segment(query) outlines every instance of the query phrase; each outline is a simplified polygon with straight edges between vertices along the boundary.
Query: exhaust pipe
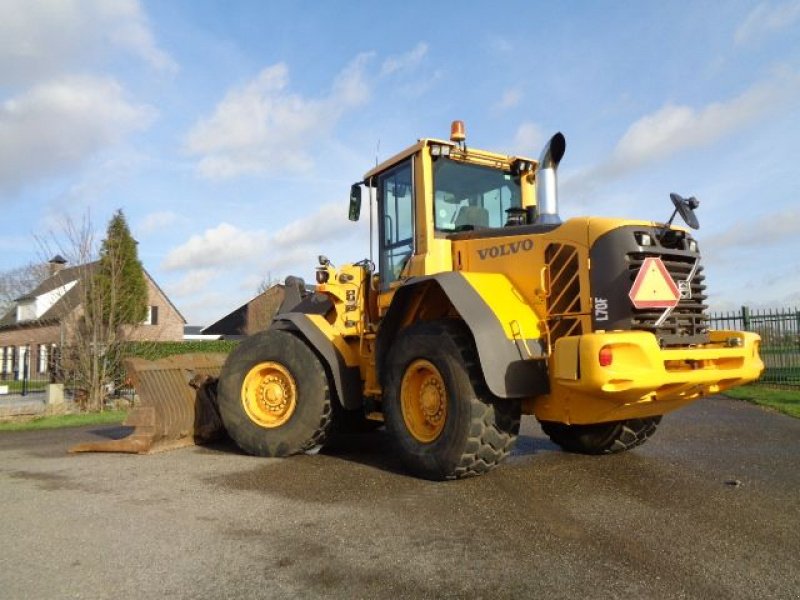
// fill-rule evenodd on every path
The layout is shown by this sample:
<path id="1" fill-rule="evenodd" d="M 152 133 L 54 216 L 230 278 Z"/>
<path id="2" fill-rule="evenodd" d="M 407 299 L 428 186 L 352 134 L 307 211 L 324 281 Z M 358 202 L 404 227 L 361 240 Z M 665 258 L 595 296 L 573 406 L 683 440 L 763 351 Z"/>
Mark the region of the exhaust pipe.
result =
<path id="1" fill-rule="evenodd" d="M 538 213 L 536 224 L 560 224 L 561 220 L 558 213 L 557 168 L 566 150 L 566 141 L 564 135 L 558 131 L 547 143 L 541 153 L 535 176 L 536 198 Z"/>

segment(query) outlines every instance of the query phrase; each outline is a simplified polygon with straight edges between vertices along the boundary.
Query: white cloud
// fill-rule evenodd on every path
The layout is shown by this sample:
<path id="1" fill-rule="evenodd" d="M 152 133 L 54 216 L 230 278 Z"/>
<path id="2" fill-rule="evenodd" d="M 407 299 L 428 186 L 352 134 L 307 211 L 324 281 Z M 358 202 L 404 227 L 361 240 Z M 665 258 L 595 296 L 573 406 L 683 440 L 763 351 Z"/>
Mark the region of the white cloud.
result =
<path id="1" fill-rule="evenodd" d="M 340 237 L 342 231 L 346 230 L 349 223 L 346 208 L 342 203 L 329 203 L 322 206 L 313 214 L 293 222 L 280 229 L 271 239 L 271 243 L 281 247 L 286 247 L 306 243 L 315 243 Z"/>
<path id="2" fill-rule="evenodd" d="M 776 5 L 772 5 L 768 3 L 761 3 L 754 8 L 736 30 L 734 37 L 736 44 L 742 44 L 756 40 L 762 39 L 783 30 L 791 29 L 800 19 L 800 1 L 792 0 Z"/>
<path id="3" fill-rule="evenodd" d="M 128 100 L 121 86 L 112 79 L 82 76 L 78 77 L 66 77 L 33 86 L 27 92 L 0 103 L 0 189 L 13 190 L 32 180 L 58 173 L 78 165 L 104 147 L 120 142 L 127 133 L 146 128 L 157 115 L 152 107 L 134 104 Z"/>
<path id="4" fill-rule="evenodd" d="M 518 106 L 522 98 L 522 94 L 520 90 L 516 88 L 512 88 L 505 91 L 499 101 L 494 105 L 493 109 L 497 111 L 505 111 Z"/>
<path id="5" fill-rule="evenodd" d="M 154 69 L 165 71 L 176 70 L 176 64 L 156 43 L 145 13 L 138 0 L 5 0 L 0 25 L 0 153 L 0 191 L 13 193 L 28 184 L 81 167 L 107 147 L 120 143 L 130 133 L 147 128 L 155 118 L 156 112 L 152 107 L 132 101 L 118 80 L 91 73 L 123 54 L 135 56 Z"/>
<path id="6" fill-rule="evenodd" d="M 223 223 L 198 235 L 194 235 L 185 243 L 170 251 L 163 261 L 163 267 L 168 270 L 203 269 L 213 267 L 235 268 L 244 265 L 262 264 L 266 261 L 269 265 L 287 263 L 283 256 L 312 248 L 317 253 L 321 243 L 345 238 L 363 232 L 348 220 L 346 207 L 339 203 L 329 203 L 322 206 L 315 212 L 290 223 L 271 234 L 261 230 L 244 230 L 228 223 Z"/>
<path id="7" fill-rule="evenodd" d="M 180 220 L 180 216 L 176 213 L 172 211 L 157 211 L 146 215 L 142 218 L 135 228 L 138 234 L 146 236 L 169 227 L 175 224 Z"/>
<path id="8" fill-rule="evenodd" d="M 108 19 L 111 23 L 107 34 L 112 43 L 137 55 L 155 69 L 162 71 L 175 72 L 178 68 L 177 64 L 168 54 L 158 47 L 145 14 L 137 0 L 97 0 L 97 9 L 101 18 Z"/>
<path id="9" fill-rule="evenodd" d="M 190 271 L 179 281 L 168 286 L 170 296 L 181 297 L 193 297 L 200 293 L 206 292 L 209 288 L 209 284 L 220 272 L 215 269 L 195 269 Z"/>
<path id="10" fill-rule="evenodd" d="M 289 69 L 283 62 L 263 69 L 255 79 L 228 92 L 211 115 L 196 123 L 186 137 L 185 146 L 189 154 L 198 157 L 197 169 L 206 178 L 221 179 L 246 174 L 308 170 L 313 166 L 312 146 L 331 131 L 344 113 L 367 102 L 371 92 L 364 76 L 364 67 L 370 55 L 358 55 L 337 77 L 329 94 L 315 98 L 306 98 L 289 90 Z"/>
<path id="11" fill-rule="evenodd" d="M 541 129 L 537 124 L 530 122 L 524 122 L 518 128 L 514 137 L 514 146 L 513 151 L 521 155 L 528 156 L 537 156 L 545 141 L 545 137 Z"/>
<path id="12" fill-rule="evenodd" d="M 406 53 L 401 55 L 388 57 L 383 63 L 381 67 L 381 75 L 390 75 L 402 70 L 411 70 L 418 66 L 426 55 L 428 51 L 428 45 L 423 42 L 419 42 L 413 49 Z"/>
<path id="13" fill-rule="evenodd" d="M 612 159 L 616 167 L 624 169 L 665 158 L 685 149 L 705 146 L 762 118 L 797 95 L 800 84 L 800 77 L 795 73 L 780 76 L 753 86 L 740 95 L 726 102 L 716 102 L 696 110 L 688 106 L 667 105 L 654 113 L 641 118 L 629 127 L 616 146 Z"/>
<path id="14" fill-rule="evenodd" d="M 238 228 L 228 223 L 223 222 L 199 235 L 194 235 L 184 244 L 174 249 L 168 253 L 163 262 L 162 267 L 167 270 L 193 270 L 225 266 L 234 267 L 243 262 L 251 261 L 255 257 L 262 255 L 265 250 L 268 237 L 264 231 L 246 231 Z"/>
<path id="15" fill-rule="evenodd" d="M 653 113 L 643 116 L 633 123 L 623 135 L 608 158 L 601 163 L 573 174 L 565 183 L 576 194 L 584 193 L 601 181 L 606 181 L 624 176 L 654 162 L 665 160 L 682 151 L 707 146 L 780 111 L 798 101 L 800 94 L 800 74 L 783 69 L 777 72 L 772 78 L 756 83 L 739 95 L 726 101 L 712 103 L 698 109 L 683 105 L 668 104 Z"/>
<path id="16" fill-rule="evenodd" d="M 5 0 L 3 4 L 3 17 L 0 21 L 0 80 L 5 85 L 29 85 L 76 68 L 84 68 L 87 60 L 103 60 L 115 48 L 139 57 L 155 69 L 170 71 L 177 69 L 175 63 L 156 43 L 144 12 L 137 0 Z"/>
<path id="17" fill-rule="evenodd" d="M 704 237 L 703 246 L 707 252 L 722 256 L 732 249 L 740 249 L 745 252 L 750 252 L 753 247 L 760 248 L 776 245 L 789 240 L 797 240 L 800 235 L 800 209 L 793 207 L 788 207 L 781 211 L 762 215 L 756 219 L 750 218 L 736 223 L 724 231 Z"/>
<path id="18" fill-rule="evenodd" d="M 161 266 L 166 270 L 183 272 L 182 279 L 167 287 L 170 294 L 187 298 L 181 305 L 202 321 L 216 320 L 222 307 L 234 307 L 255 294 L 259 283 L 267 276 L 281 281 L 289 274 L 313 273 L 317 256 L 321 253 L 343 251 L 345 260 L 352 261 L 360 257 L 352 254 L 351 244 L 368 251 L 368 219 L 355 224 L 348 221 L 346 208 L 340 203 L 330 203 L 322 206 L 314 213 L 303 217 L 270 234 L 261 230 L 247 230 L 225 223 L 192 237 L 186 242 L 168 253 Z M 193 299 L 207 296 L 223 276 L 229 294 L 221 300 L 215 299 L 212 305 L 192 303 Z"/>

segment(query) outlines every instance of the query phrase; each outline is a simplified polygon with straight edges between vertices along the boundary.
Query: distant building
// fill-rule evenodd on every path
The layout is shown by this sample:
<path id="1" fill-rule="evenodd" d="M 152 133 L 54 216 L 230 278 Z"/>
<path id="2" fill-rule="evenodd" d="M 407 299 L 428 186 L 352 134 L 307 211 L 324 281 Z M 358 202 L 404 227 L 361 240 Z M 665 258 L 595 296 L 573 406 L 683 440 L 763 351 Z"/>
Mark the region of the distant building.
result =
<path id="1" fill-rule="evenodd" d="M 184 325 L 184 333 L 183 337 L 184 341 L 212 341 L 220 339 L 220 334 L 204 334 L 203 331 L 204 327 L 200 325 Z"/>
<path id="2" fill-rule="evenodd" d="M 73 343 L 75 326 L 83 312 L 82 300 L 84 280 L 93 274 L 99 262 L 65 268 L 66 261 L 59 255 L 50 260 L 50 276 L 32 291 L 17 299 L 15 305 L 0 320 L 0 379 L 22 379 L 25 374 L 32 379 L 49 377 L 53 368 L 53 358 Z M 127 338 L 136 341 L 182 341 L 185 319 L 149 274 L 144 272 L 148 293 L 147 317 L 141 325 L 128 329 Z"/>

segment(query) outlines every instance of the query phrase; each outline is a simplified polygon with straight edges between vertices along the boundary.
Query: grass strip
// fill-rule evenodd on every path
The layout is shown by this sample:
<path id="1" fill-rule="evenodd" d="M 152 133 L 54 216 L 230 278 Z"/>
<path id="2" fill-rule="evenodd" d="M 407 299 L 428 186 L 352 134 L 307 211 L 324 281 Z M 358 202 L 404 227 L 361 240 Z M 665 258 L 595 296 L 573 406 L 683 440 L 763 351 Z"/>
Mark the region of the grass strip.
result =
<path id="1" fill-rule="evenodd" d="M 118 411 L 105 411 L 101 413 L 85 413 L 36 417 L 31 420 L 0 423 L 0 432 L 7 431 L 29 431 L 95 425 L 109 425 L 122 423 L 127 415 L 127 411 Z"/>
<path id="2" fill-rule="evenodd" d="M 757 385 L 746 385 L 725 391 L 724 394 L 729 397 L 746 401 L 771 408 L 794 417 L 800 418 L 800 390 L 792 389 L 775 389 Z"/>

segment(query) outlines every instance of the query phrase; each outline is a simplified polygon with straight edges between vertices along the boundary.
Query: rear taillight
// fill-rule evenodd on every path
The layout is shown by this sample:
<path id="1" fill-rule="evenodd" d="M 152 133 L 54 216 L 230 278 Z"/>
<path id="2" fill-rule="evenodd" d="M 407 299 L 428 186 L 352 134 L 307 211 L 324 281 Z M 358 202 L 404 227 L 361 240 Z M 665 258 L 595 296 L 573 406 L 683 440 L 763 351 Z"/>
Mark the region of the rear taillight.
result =
<path id="1" fill-rule="evenodd" d="M 598 357 L 599 363 L 601 367 L 605 367 L 610 366 L 613 362 L 613 352 L 611 346 L 603 346 L 598 353 Z"/>

